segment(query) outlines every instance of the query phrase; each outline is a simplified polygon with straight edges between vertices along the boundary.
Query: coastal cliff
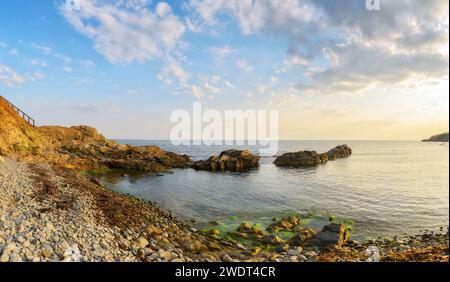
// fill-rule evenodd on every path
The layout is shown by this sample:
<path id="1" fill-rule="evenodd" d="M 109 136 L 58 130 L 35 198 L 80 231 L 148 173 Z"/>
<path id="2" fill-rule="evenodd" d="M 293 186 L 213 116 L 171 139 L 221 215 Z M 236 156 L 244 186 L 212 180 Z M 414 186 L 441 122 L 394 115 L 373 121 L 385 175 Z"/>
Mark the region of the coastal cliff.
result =
<path id="1" fill-rule="evenodd" d="M 155 146 L 132 146 L 120 144 L 107 139 L 94 128 L 87 126 L 75 126 L 71 127 L 51 126 L 33 127 L 20 117 L 10 106 L 0 99 L 0 155 L 13 157 L 27 162 L 38 163 L 46 163 L 72 169 L 86 170 L 125 169 L 130 169 L 154 172 L 159 172 L 174 168 L 188 167 L 190 163 L 190 156 L 167 152 Z"/>

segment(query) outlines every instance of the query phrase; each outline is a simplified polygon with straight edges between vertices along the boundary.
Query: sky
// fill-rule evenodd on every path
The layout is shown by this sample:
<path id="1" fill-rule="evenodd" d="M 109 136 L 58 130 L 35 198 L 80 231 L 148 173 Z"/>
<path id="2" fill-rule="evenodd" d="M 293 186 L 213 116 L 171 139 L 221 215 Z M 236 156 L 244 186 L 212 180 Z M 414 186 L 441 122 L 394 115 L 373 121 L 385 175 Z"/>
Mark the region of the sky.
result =
<path id="1" fill-rule="evenodd" d="M 380 0 L 380 10 L 367 10 L 365 0 L 238 0 L 153 1 L 149 0 L 79 0 L 79 9 L 68 9 L 65 0 L 0 0 L 0 93 L 35 118 L 39 125 L 92 125 L 111 139 L 168 139 L 174 124 L 170 122 L 170 114 L 177 109 L 192 111 L 193 101 L 201 101 L 204 109 L 231 110 L 279 110 L 279 139 L 316 140 L 320 139 L 349 140 L 419 140 L 448 130 L 449 102 L 449 3 L 445 0 Z"/>

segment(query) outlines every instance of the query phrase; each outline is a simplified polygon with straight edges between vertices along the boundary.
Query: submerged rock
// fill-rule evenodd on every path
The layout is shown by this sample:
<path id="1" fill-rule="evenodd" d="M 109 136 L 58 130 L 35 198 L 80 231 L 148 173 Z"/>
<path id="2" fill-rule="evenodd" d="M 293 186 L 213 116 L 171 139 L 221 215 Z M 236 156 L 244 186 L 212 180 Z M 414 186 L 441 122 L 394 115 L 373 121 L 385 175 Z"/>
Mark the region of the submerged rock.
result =
<path id="1" fill-rule="evenodd" d="M 266 229 L 270 232 L 277 232 L 281 230 L 285 231 L 289 231 L 293 228 L 301 224 L 301 219 L 295 216 L 288 216 L 290 217 L 283 218 L 280 220 L 269 225 Z"/>
<path id="2" fill-rule="evenodd" d="M 232 149 L 227 151 L 222 152 L 219 156 L 212 156 L 207 160 L 203 160 L 194 162 L 191 167 L 196 170 L 213 171 L 218 171 L 243 172 L 248 171 L 259 166 L 260 156 L 253 155 L 247 150 L 236 150 Z"/>

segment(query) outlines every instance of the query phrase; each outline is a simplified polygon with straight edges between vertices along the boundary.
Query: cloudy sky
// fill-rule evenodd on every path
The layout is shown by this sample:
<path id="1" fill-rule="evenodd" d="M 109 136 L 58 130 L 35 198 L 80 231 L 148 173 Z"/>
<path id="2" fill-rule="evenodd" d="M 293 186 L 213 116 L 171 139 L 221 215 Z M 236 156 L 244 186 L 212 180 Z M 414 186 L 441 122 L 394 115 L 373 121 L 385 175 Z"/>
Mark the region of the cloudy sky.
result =
<path id="1" fill-rule="evenodd" d="M 12 100 L 37 119 L 37 123 L 63 125 L 88 124 L 94 126 L 111 138 L 146 139 L 167 139 L 173 125 L 169 121 L 171 111 L 178 109 L 192 110 L 192 101 L 202 101 L 204 109 L 279 109 L 280 128 L 279 133 L 282 139 L 420 139 L 448 130 L 449 98 L 449 9 L 447 0 L 381 0 L 380 10 L 367 10 L 365 0 L 194 0 L 190 1 L 110 0 L 80 0 L 80 11 L 66 9 L 65 0 L 0 0 L 0 94 Z"/>

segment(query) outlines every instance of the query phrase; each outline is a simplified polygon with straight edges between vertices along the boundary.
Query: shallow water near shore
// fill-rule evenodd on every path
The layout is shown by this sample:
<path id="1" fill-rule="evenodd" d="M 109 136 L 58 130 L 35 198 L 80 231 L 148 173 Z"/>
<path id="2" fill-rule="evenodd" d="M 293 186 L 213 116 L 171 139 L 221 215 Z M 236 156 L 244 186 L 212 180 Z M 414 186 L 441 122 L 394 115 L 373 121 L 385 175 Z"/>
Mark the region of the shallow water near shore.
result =
<path id="1" fill-rule="evenodd" d="M 278 168 L 273 165 L 274 156 L 262 157 L 260 168 L 247 173 L 213 173 L 188 169 L 175 169 L 170 173 L 158 174 L 138 173 L 118 171 L 102 175 L 100 179 L 108 188 L 121 193 L 130 194 L 143 199 L 150 200 L 184 220 L 194 220 L 201 226 L 211 220 L 217 220 L 230 228 L 242 221 L 248 221 L 265 225 L 273 218 L 294 212 L 310 216 L 303 222 L 317 229 L 326 224 L 330 215 L 335 215 L 338 221 L 354 221 L 352 233 L 353 237 L 359 239 L 390 236 L 436 229 L 449 224 L 449 150 L 448 143 L 426 143 L 411 141 L 280 141 L 278 154 L 302 150 L 314 150 L 324 152 L 340 144 L 348 144 L 353 150 L 353 155 L 349 158 L 329 162 L 316 168 L 304 169 L 294 169 Z M 212 146 L 173 146 L 167 141 L 147 141 L 127 140 L 118 142 L 134 145 L 156 145 L 166 150 L 190 155 L 193 160 L 205 159 L 224 150 L 231 148 L 248 148 L 254 153 L 258 153 L 258 148 L 253 146 Z"/>

